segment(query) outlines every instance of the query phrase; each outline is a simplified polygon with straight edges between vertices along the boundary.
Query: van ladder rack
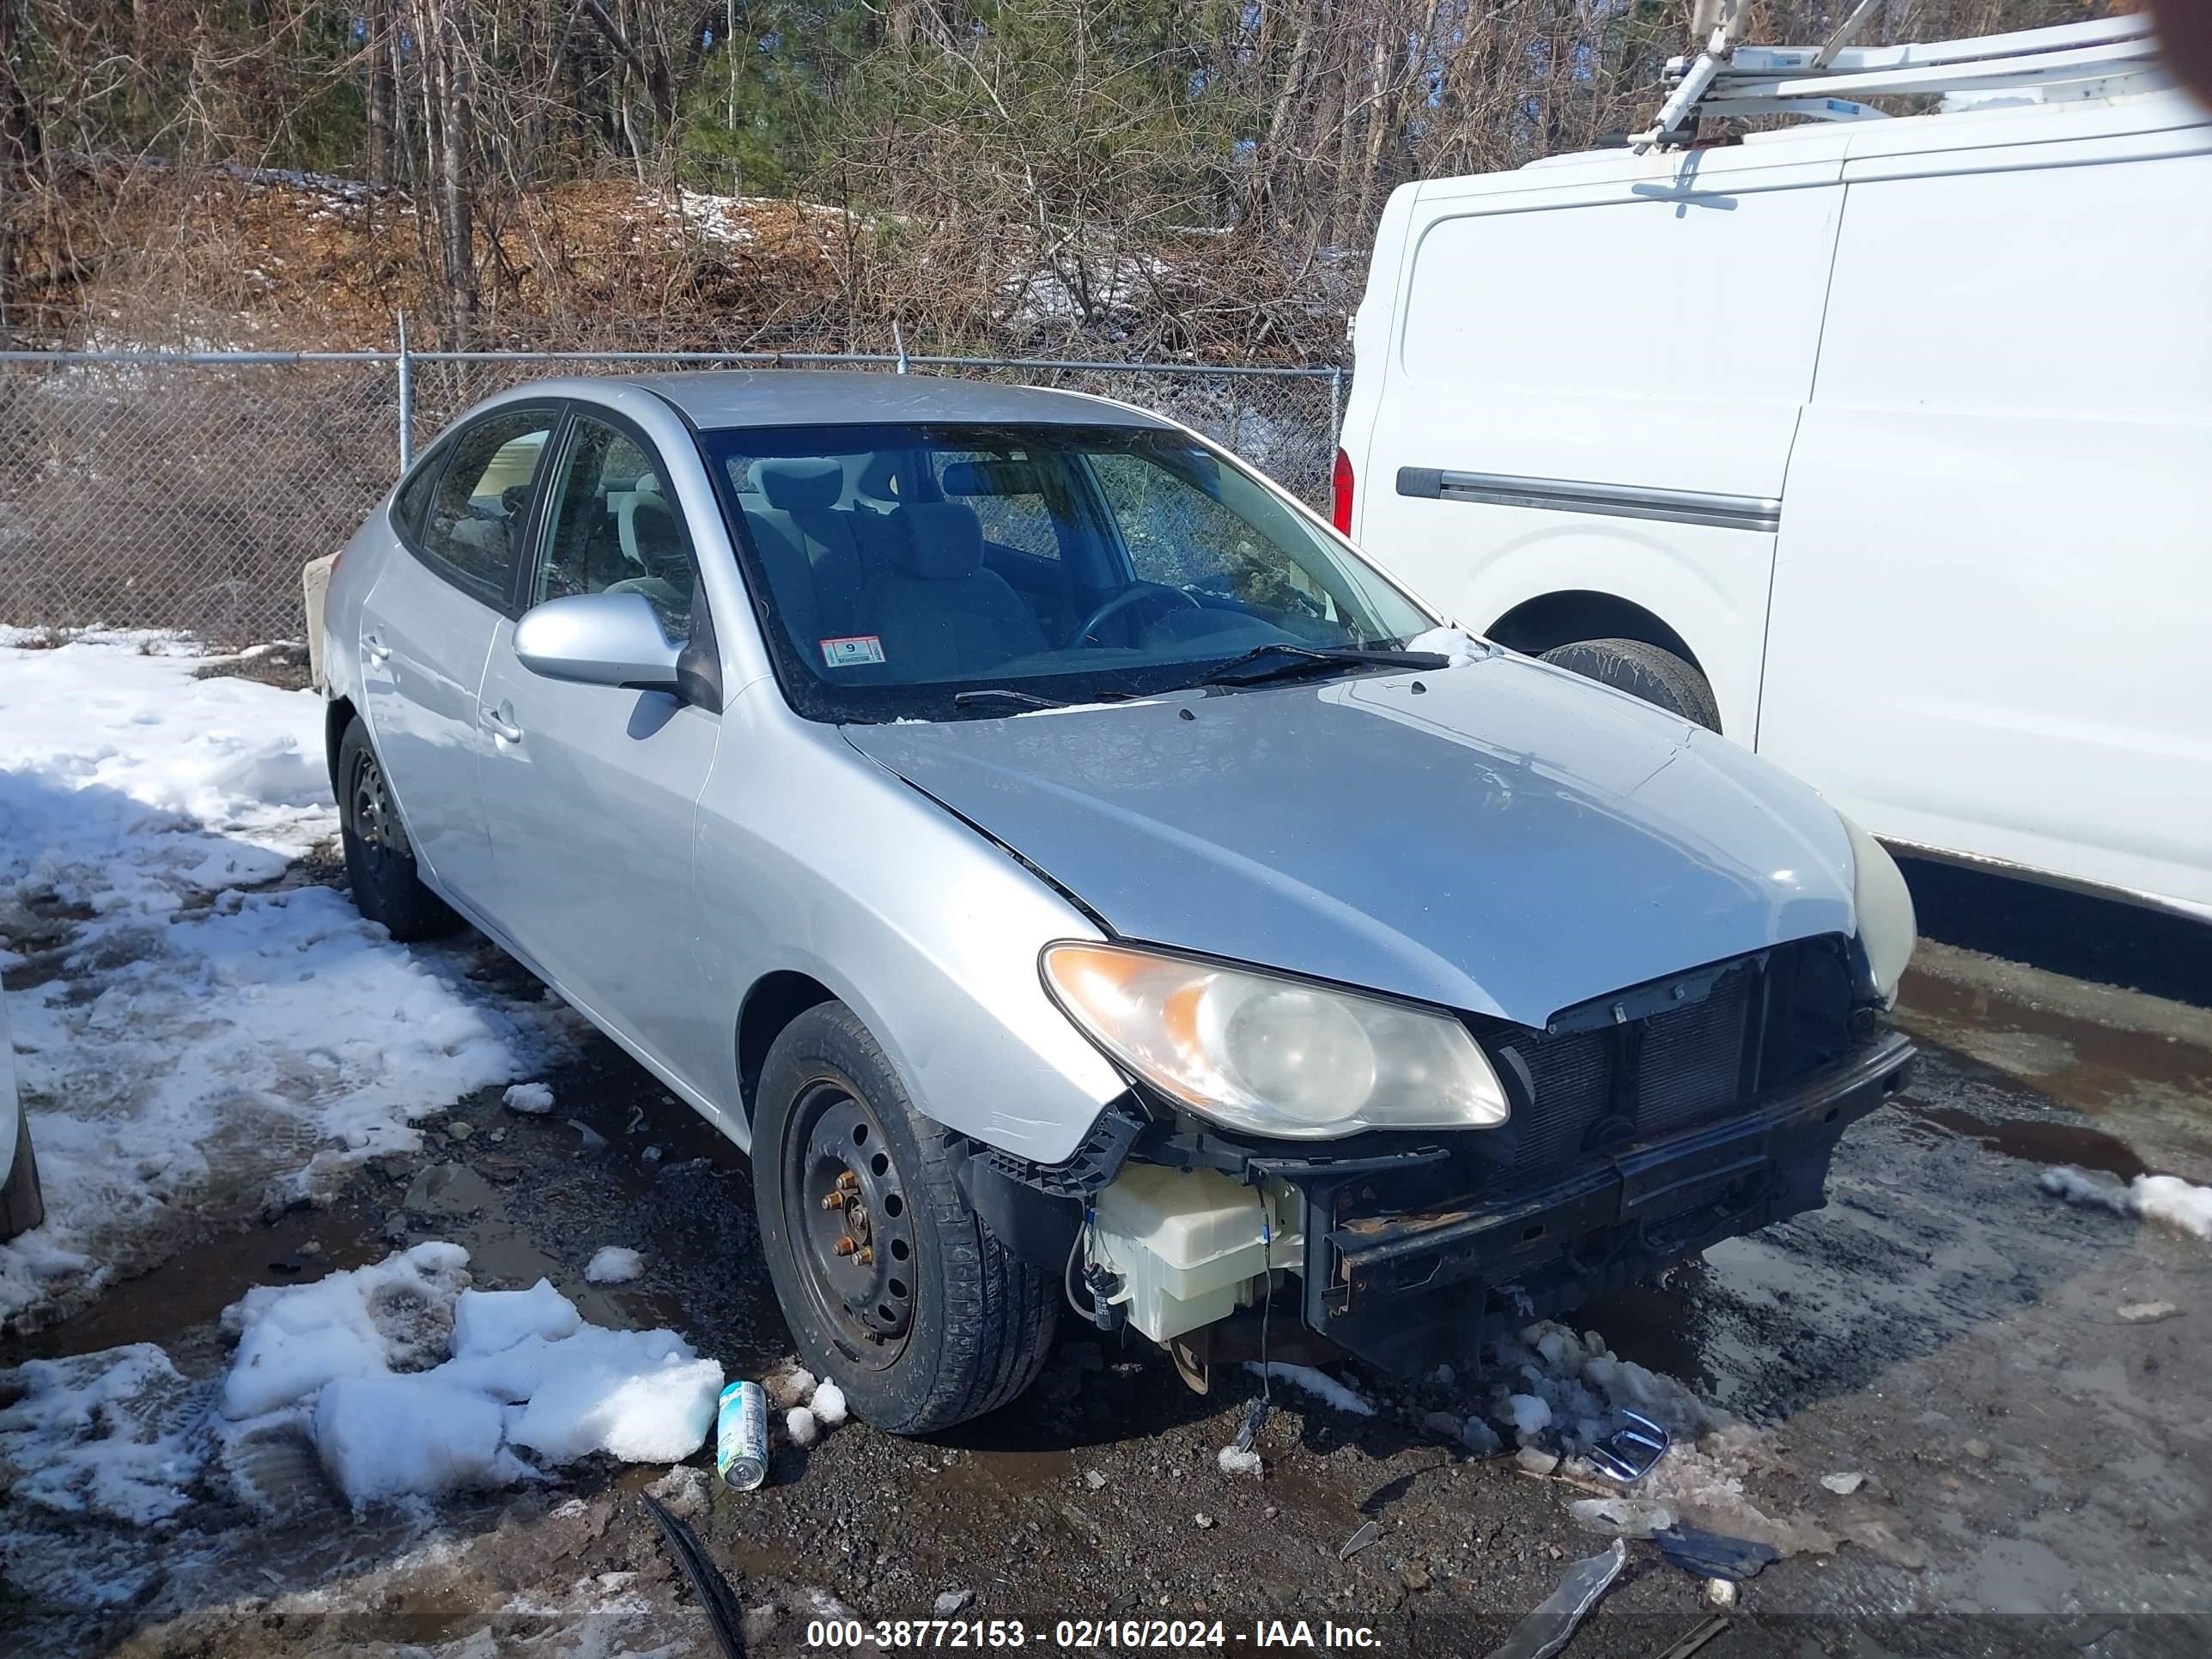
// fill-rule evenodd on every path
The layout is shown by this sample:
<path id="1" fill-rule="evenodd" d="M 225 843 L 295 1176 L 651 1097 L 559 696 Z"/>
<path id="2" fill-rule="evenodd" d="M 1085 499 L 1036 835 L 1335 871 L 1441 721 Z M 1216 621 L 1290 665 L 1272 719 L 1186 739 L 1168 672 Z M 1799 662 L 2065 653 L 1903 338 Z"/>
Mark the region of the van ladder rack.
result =
<path id="1" fill-rule="evenodd" d="M 1700 118 L 1778 113 L 1835 121 L 1885 118 L 1885 112 L 1857 100 L 1871 94 L 1921 94 L 2067 87 L 2075 97 L 2112 92 L 2122 80 L 2146 88 L 2164 83 L 2150 18 L 2140 13 L 1973 39 L 1883 47 L 1855 47 L 1848 45 L 1876 8 L 1877 0 L 1862 0 L 1826 41 L 1816 47 L 1764 47 L 1742 45 L 1740 37 L 1748 20 L 1748 0 L 1698 0 L 1692 28 L 1707 41 L 1698 57 L 1671 59 L 1665 77 L 1673 88 L 1651 127 L 1630 140 L 1635 152 L 1692 143 Z"/>

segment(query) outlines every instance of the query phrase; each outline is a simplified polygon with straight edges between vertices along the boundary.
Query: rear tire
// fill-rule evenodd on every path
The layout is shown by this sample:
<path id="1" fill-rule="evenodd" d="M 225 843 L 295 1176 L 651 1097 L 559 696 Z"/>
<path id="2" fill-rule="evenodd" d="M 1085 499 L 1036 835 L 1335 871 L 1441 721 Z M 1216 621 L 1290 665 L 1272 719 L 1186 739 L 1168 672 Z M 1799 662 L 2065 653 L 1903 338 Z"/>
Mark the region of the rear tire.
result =
<path id="1" fill-rule="evenodd" d="M 886 1431 L 913 1436 L 942 1429 L 1006 1406 L 1031 1385 L 1048 1356 L 1061 1296 L 1049 1277 L 1011 1255 L 985 1227 L 955 1178 L 966 1141 L 917 1113 L 880 1047 L 852 1010 L 831 1001 L 801 1012 L 771 1045 L 758 1085 L 752 1160 L 758 1214 L 769 1269 L 804 1364 L 837 1381 L 854 1413 Z"/>
<path id="2" fill-rule="evenodd" d="M 364 723 L 356 716 L 349 724 L 341 740 L 337 769 L 342 843 L 354 903 L 364 918 L 383 925 L 394 940 L 414 941 L 452 931 L 459 917 L 422 882 Z"/>
<path id="3" fill-rule="evenodd" d="M 41 1190 L 31 1140 L 27 1116 L 18 1109 L 19 1124 L 14 1162 L 6 1184 L 0 1188 L 0 1239 L 12 1238 L 40 1225 L 45 1216 Z"/>
<path id="4" fill-rule="evenodd" d="M 1572 642 L 1543 653 L 1540 659 L 1629 694 L 1718 733 L 1721 728 L 1717 703 L 1709 682 L 1698 668 L 1675 653 L 1638 640 L 1608 638 Z"/>

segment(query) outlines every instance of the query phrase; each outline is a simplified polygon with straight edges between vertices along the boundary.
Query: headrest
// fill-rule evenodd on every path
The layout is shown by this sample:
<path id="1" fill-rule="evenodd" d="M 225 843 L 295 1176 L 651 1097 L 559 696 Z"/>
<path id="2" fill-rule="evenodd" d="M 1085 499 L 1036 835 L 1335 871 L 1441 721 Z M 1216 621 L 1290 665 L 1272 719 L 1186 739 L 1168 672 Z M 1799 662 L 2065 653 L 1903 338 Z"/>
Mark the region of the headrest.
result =
<path id="1" fill-rule="evenodd" d="M 957 501 L 904 504 L 893 515 L 903 532 L 896 540 L 896 563 L 904 573 L 930 580 L 953 580 L 973 574 L 981 564 L 983 545 L 981 523 L 974 509 Z"/>
<path id="2" fill-rule="evenodd" d="M 753 471 L 772 507 L 787 512 L 825 510 L 835 507 L 843 490 L 843 470 L 837 462 L 825 459 L 795 459 L 756 462 Z"/>
<path id="3" fill-rule="evenodd" d="M 994 459 L 950 463 L 943 469 L 941 488 L 947 496 L 975 496 L 1043 494 L 1041 468 L 1028 460 Z"/>
<path id="4" fill-rule="evenodd" d="M 897 477 L 897 457 L 896 452 L 882 451 L 875 453 L 864 464 L 855 482 L 856 493 L 877 501 L 893 501 L 898 499 Z"/>

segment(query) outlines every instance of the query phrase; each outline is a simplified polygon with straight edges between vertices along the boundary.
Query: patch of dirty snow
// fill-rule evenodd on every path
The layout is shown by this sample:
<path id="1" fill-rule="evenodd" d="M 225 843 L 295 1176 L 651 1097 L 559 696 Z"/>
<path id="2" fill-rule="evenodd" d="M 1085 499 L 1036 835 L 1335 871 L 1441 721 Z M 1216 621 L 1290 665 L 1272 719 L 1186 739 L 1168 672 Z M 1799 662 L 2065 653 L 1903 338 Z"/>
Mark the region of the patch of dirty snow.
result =
<path id="1" fill-rule="evenodd" d="M 421 1373 L 338 1376 L 319 1391 L 313 1418 L 314 1438 L 326 1472 L 355 1505 L 513 1484 L 527 1472 L 502 1445 L 504 1425 L 501 1404 L 485 1394 L 434 1382 Z"/>
<path id="2" fill-rule="evenodd" d="M 454 1339 L 454 1304 L 468 1283 L 466 1251 L 457 1244 L 434 1241 L 421 1243 L 370 1265 L 300 1285 L 254 1286 L 222 1313 L 222 1328 L 239 1340 L 220 1392 L 219 1408 L 233 1422 L 260 1417 L 289 1405 L 305 1402 L 335 1378 L 424 1368 L 449 1350 Z"/>
<path id="3" fill-rule="evenodd" d="M 821 1432 L 818 1422 L 810 1409 L 805 1406 L 793 1407 L 785 1413 L 784 1430 L 787 1438 L 793 1444 L 802 1449 L 811 1447 L 817 1442 Z"/>
<path id="4" fill-rule="evenodd" d="M 806 1404 L 819 1385 L 814 1374 L 798 1364 L 795 1359 L 787 1359 L 769 1370 L 762 1385 L 770 1404 L 780 1411 Z"/>
<path id="5" fill-rule="evenodd" d="M 356 1507 L 552 1479 L 552 1471 L 597 1452 L 629 1462 L 676 1462 L 697 1452 L 711 1428 L 723 1372 L 672 1331 L 614 1330 L 588 1324 L 544 1281 L 526 1292 L 474 1292 L 460 1246 L 434 1241 L 307 1285 L 255 1287 L 222 1316 L 239 1345 L 222 1376 L 188 1382 L 161 1348 L 145 1343 L 56 1361 L 30 1361 L 0 1377 L 14 1402 L 0 1413 L 0 1458 L 17 1473 L 16 1495 L 50 1510 L 160 1527 L 191 1504 L 202 1480 L 220 1477 L 236 1498 L 267 1512 L 257 1472 L 284 1474 L 271 1451 L 289 1444 L 304 1470 L 318 1461 L 330 1484 Z"/>
<path id="6" fill-rule="evenodd" d="M 1264 1472 L 1262 1456 L 1255 1450 L 1238 1447 L 1232 1443 L 1220 1448 L 1217 1455 L 1217 1465 L 1224 1474 L 1258 1479 L 1262 1477 Z"/>
<path id="7" fill-rule="evenodd" d="M 511 1085 L 503 1092 L 502 1102 L 508 1109 L 522 1115 L 539 1115 L 550 1114 L 554 1108 L 555 1097 L 550 1086 L 542 1082 L 530 1082 Z"/>
<path id="8" fill-rule="evenodd" d="M 318 697 L 231 678 L 195 678 L 205 659 L 176 635 L 82 632 L 56 649 L 25 649 L 21 629 L 0 633 L 0 946 L 24 963 L 23 940 L 67 932 L 45 955 L 43 980 L 9 994 L 9 1018 L 46 1200 L 46 1224 L 0 1249 L 0 1322 L 24 1325 L 87 1298 L 132 1260 L 133 1238 L 156 1239 L 210 1193 L 235 1207 L 307 1196 L 317 1177 L 359 1157 L 419 1146 L 411 1121 L 479 1087 L 506 1082 L 562 1044 L 558 1017 L 492 1001 L 362 920 L 340 894 L 322 885 L 272 885 L 337 829 L 323 754 L 323 705 Z"/>
<path id="9" fill-rule="evenodd" d="M 1172 273 L 1172 267 L 1155 256 L 1059 251 L 1044 264 L 1020 270 L 1003 280 L 1001 321 L 1031 325 L 1073 320 L 1099 322 L 1139 310 L 1156 295 L 1158 283 Z"/>
<path id="10" fill-rule="evenodd" d="M 662 1502 L 672 1513 L 687 1517 L 705 1514 L 709 1506 L 709 1492 L 706 1474 L 695 1467 L 678 1465 L 645 1488 L 647 1493 Z"/>
<path id="11" fill-rule="evenodd" d="M 94 1516 L 142 1526 L 163 1524 L 192 1501 L 188 1492 L 204 1461 L 205 1397 L 179 1373 L 160 1346 L 142 1343 L 102 1352 L 24 1363 L 13 1375 L 22 1397 L 0 1413 L 0 1458 L 14 1470 L 13 1498 L 56 1511 Z"/>
<path id="12" fill-rule="evenodd" d="M 1540 1438 L 1570 1453 L 1583 1453 L 1615 1427 L 1617 1409 L 1628 1407 L 1650 1416 L 1675 1437 L 1692 1437 L 1727 1420 L 1681 1384 L 1616 1356 L 1595 1331 L 1578 1334 L 1564 1325 L 1541 1321 L 1502 1339 L 1492 1347 L 1487 1372 L 1492 1391 L 1487 1417 L 1502 1430 L 1510 1430 L 1523 1445 Z"/>
<path id="13" fill-rule="evenodd" d="M 1358 1416 L 1376 1415 L 1375 1407 L 1352 1389 L 1315 1367 L 1270 1360 L 1264 1364 L 1249 1360 L 1245 1368 L 1253 1374 L 1286 1383 L 1312 1395 L 1334 1408 Z"/>
<path id="14" fill-rule="evenodd" d="M 1617 1426 L 1620 1409 L 1632 1408 L 1668 1430 L 1672 1447 L 1632 1490 L 1643 1504 L 1664 1507 L 1694 1525 L 1771 1546 L 1783 1553 L 1829 1553 L 1847 1539 L 1899 1562 L 1910 1562 L 1914 1552 L 1896 1524 L 1871 1511 L 1833 1526 L 1753 1495 L 1759 1486 L 1791 1491 L 1809 1485 L 1803 1473 L 1788 1465 L 1771 1433 L 1736 1421 L 1676 1380 L 1619 1358 L 1595 1330 L 1578 1334 L 1554 1322 L 1537 1322 L 1492 1345 L 1486 1370 L 1492 1393 L 1488 1418 L 1522 1437 L 1523 1467 L 1538 1474 L 1556 1468 L 1585 1485 L 1602 1479 L 1585 1454 Z M 1522 1427 L 1538 1416 L 1540 1406 L 1549 1419 L 1531 1434 Z"/>
<path id="15" fill-rule="evenodd" d="M 585 1280 L 593 1284 L 623 1284 L 637 1280 L 644 1272 L 643 1257 L 639 1251 L 625 1247 L 609 1245 L 601 1248 L 591 1258 L 585 1269 Z"/>
<path id="16" fill-rule="evenodd" d="M 2147 1218 L 2161 1221 L 2201 1238 L 2212 1239 L 2212 1187 L 2197 1186 L 2168 1175 L 2137 1176 L 2131 1185 L 2137 1211 Z"/>
<path id="17" fill-rule="evenodd" d="M 1522 1443 L 1529 1443 L 1539 1434 L 1551 1426 L 1553 1420 L 1552 1410 L 1545 1400 L 1539 1396 L 1527 1394 L 1514 1394 L 1507 1396 L 1504 1410 L 1512 1427 Z"/>
<path id="18" fill-rule="evenodd" d="M 554 1342 L 574 1334 L 582 1327 L 581 1316 L 574 1304 L 542 1278 L 529 1290 L 505 1291 L 463 1291 L 456 1301 L 453 1327 L 453 1352 L 456 1358 L 501 1352 L 532 1337 Z"/>
<path id="19" fill-rule="evenodd" d="M 680 188 L 672 197 L 648 193 L 637 197 L 637 206 L 656 213 L 707 240 L 732 246 L 744 246 L 760 240 L 756 218 L 766 219 L 770 224 L 793 223 L 811 230 L 817 245 L 828 252 L 829 238 L 846 234 L 847 211 L 836 206 L 771 198 L 722 195 Z"/>
<path id="20" fill-rule="evenodd" d="M 528 1291 L 480 1292 L 467 1288 L 464 1249 L 434 1241 L 308 1285 L 257 1288 L 224 1316 L 241 1340 L 221 1393 L 224 1413 L 234 1419 L 312 1405 L 314 1441 L 332 1480 L 354 1504 L 514 1483 L 599 1451 L 631 1462 L 674 1462 L 698 1450 L 711 1426 L 723 1371 L 672 1331 L 620 1331 L 585 1324 L 574 1304 L 542 1279 Z"/>
<path id="21" fill-rule="evenodd" d="M 2074 1205 L 2106 1208 L 2117 1213 L 2156 1220 L 2204 1239 L 2212 1239 L 2212 1187 L 2197 1186 L 2172 1175 L 2138 1175 L 2127 1185 L 2061 1164 L 2042 1170 L 2039 1182 L 2043 1190 Z"/>
<path id="22" fill-rule="evenodd" d="M 1455 667 L 1483 660 L 1491 654 L 1490 647 L 1462 629 L 1450 626 L 1441 626 L 1424 632 L 1407 640 L 1403 648 L 1407 652 L 1439 653 L 1449 658 L 1448 666 Z"/>

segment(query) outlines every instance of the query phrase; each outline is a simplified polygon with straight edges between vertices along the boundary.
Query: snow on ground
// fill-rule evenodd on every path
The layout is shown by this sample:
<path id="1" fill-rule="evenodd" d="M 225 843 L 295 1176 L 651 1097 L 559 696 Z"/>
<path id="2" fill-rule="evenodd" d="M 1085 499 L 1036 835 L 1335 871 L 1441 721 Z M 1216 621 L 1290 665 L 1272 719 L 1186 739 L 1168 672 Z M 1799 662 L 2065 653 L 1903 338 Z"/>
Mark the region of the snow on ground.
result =
<path id="1" fill-rule="evenodd" d="M 15 1376 L 22 1397 L 0 1413 L 0 1453 L 15 1470 L 15 1498 L 53 1510 L 99 1516 L 142 1526 L 165 1522 L 190 1502 L 185 1492 L 204 1459 L 195 1433 L 205 1413 L 190 1397 L 193 1389 L 157 1346 L 142 1343 L 94 1354 L 24 1363 Z"/>
<path id="2" fill-rule="evenodd" d="M 187 1382 L 160 1347 L 144 1344 L 20 1367 L 21 1399 L 0 1413 L 0 1455 L 18 1471 L 16 1497 L 47 1509 L 155 1527 L 169 1522 L 210 1488 L 226 1486 L 253 1502 L 251 1449 L 281 1437 L 305 1437 L 334 1486 L 356 1507 L 550 1479 L 549 1472 L 598 1452 L 627 1462 L 676 1462 L 698 1450 L 713 1423 L 723 1371 L 672 1332 L 616 1330 L 585 1324 L 574 1304 L 543 1280 L 526 1291 L 471 1290 L 465 1249 L 434 1241 L 307 1285 L 254 1287 L 222 1317 L 238 1345 L 224 1374 L 201 1382 Z"/>
<path id="3" fill-rule="evenodd" d="M 641 1277 L 644 1270 L 642 1255 L 636 1249 L 609 1244 L 600 1249 L 592 1256 L 585 1270 L 586 1281 L 594 1284 L 619 1284 L 631 1282 Z"/>
<path id="4" fill-rule="evenodd" d="M 1750 1493 L 1759 1478 L 1787 1469 L 1772 1435 L 1709 1406 L 1680 1382 L 1617 1357 L 1597 1331 L 1577 1334 L 1562 1324 L 1540 1321 L 1498 1340 L 1486 1356 L 1490 1420 L 1513 1432 L 1521 1444 L 1565 1454 L 1564 1472 L 1581 1482 L 1607 1484 L 1584 1455 L 1619 1425 L 1620 1410 L 1632 1408 L 1661 1424 L 1671 1436 L 1672 1448 L 1633 1489 L 1635 1495 L 1698 1525 L 1771 1545 L 1784 1553 L 1832 1552 L 1839 1534 L 1877 1549 L 1890 1543 L 1877 1522 L 1861 1519 L 1835 1531 L 1802 1511 L 1763 1510 Z"/>
<path id="5" fill-rule="evenodd" d="M 1083 253 L 1055 252 L 1047 264 L 1034 266 L 1026 263 L 1002 281 L 1002 321 L 1030 325 L 1072 320 L 1100 321 L 1136 312 L 1152 296 L 1161 279 L 1172 274 L 1170 264 L 1152 255 L 1116 255 L 1099 249 Z"/>
<path id="6" fill-rule="evenodd" d="M 93 1294 L 130 1256 L 131 1235 L 175 1224 L 177 1213 L 215 1188 L 250 1201 L 272 1182 L 295 1196 L 336 1163 L 419 1144 L 410 1121 L 538 1062 L 552 1037 L 545 1019 L 495 1005 L 361 920 L 341 893 L 319 885 L 276 886 L 295 861 L 333 837 L 338 824 L 324 763 L 321 700 L 234 678 L 194 678 L 205 659 L 173 635 L 91 633 L 53 648 L 30 648 L 28 630 L 0 629 L 0 964 L 17 970 L 8 1010 L 48 1210 L 45 1226 L 0 1248 L 0 1322 L 31 1320 Z M 33 961 L 27 941 L 67 933 L 46 963 Z"/>
<path id="7" fill-rule="evenodd" d="M 1246 1369 L 1255 1376 L 1291 1385 L 1317 1398 L 1334 1408 L 1358 1416 L 1375 1416 L 1375 1407 L 1355 1391 L 1316 1368 L 1286 1362 L 1271 1361 L 1264 1363 L 1246 1361 Z"/>
<path id="8" fill-rule="evenodd" d="M 511 1085 L 503 1092 L 503 1104 L 510 1110 L 524 1115 L 542 1115 L 550 1114 L 553 1109 L 555 1097 L 550 1086 L 542 1082 L 531 1082 Z"/>
<path id="9" fill-rule="evenodd" d="M 2212 1187 L 2198 1186 L 2171 1175 L 2138 1175 L 2127 1185 L 2063 1165 L 2045 1169 L 2039 1180 L 2042 1189 L 2075 1205 L 2104 1207 L 2118 1213 L 2160 1221 L 2203 1239 L 2212 1239 Z"/>

